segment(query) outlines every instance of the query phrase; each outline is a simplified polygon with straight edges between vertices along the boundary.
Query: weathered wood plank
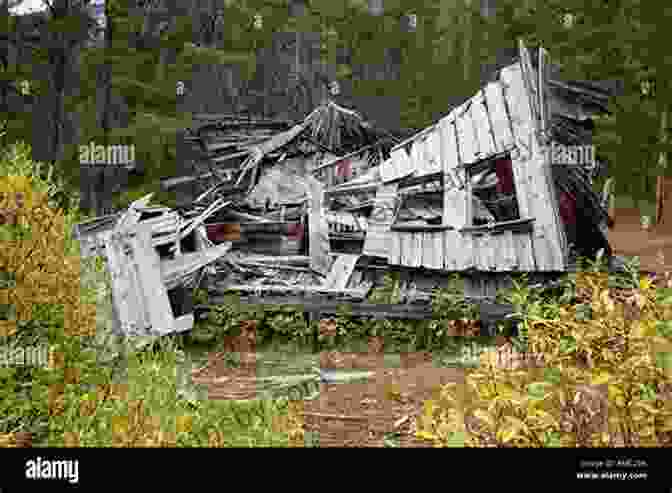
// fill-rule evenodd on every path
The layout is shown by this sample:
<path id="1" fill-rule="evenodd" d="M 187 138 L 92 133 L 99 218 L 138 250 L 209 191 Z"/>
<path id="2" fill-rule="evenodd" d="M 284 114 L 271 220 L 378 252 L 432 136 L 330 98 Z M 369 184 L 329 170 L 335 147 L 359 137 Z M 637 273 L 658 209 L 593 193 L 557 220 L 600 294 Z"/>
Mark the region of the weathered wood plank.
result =
<path id="1" fill-rule="evenodd" d="M 142 209 L 146 209 L 154 194 L 150 193 L 131 203 L 126 211 L 121 216 L 115 226 L 115 230 L 120 231 L 134 227 L 138 222 L 142 213 Z"/>
<path id="2" fill-rule="evenodd" d="M 485 270 L 485 266 L 482 260 L 482 255 L 483 251 L 481 246 L 482 242 L 482 235 L 471 235 L 467 234 L 466 236 L 471 236 L 471 242 L 473 246 L 472 255 L 473 263 L 473 267 L 479 270 Z"/>
<path id="3" fill-rule="evenodd" d="M 211 293 L 210 300 L 211 303 L 220 303 L 224 302 L 226 293 L 231 294 L 235 292 L 242 293 L 255 293 L 255 295 L 263 296 L 278 295 L 284 297 L 292 295 L 299 295 L 302 299 L 308 297 L 316 295 L 321 296 L 329 296 L 346 299 L 354 300 L 363 300 L 368 293 L 372 284 L 371 279 L 367 279 L 367 276 L 375 277 L 375 271 L 365 272 L 365 277 L 361 284 L 351 289 L 337 290 L 325 288 L 318 286 L 309 286 L 299 285 L 295 286 L 277 285 L 236 285 L 219 282 L 214 285 L 209 291 Z M 241 298 L 245 294 L 240 294 Z"/>
<path id="4" fill-rule="evenodd" d="M 512 147 L 514 143 L 511 127 L 508 114 L 506 110 L 502 87 L 498 82 L 488 83 L 484 91 L 486 99 L 487 111 L 489 115 L 495 139 L 496 152 L 504 152 Z"/>
<path id="5" fill-rule="evenodd" d="M 464 105 L 464 106 L 458 114 L 455 121 L 457 130 L 457 139 L 460 156 L 460 160 L 462 164 L 470 164 L 478 160 L 478 147 L 475 139 L 474 128 L 469 113 L 469 106 L 472 102 L 470 101 Z"/>
<path id="6" fill-rule="evenodd" d="M 195 317 L 193 313 L 189 313 L 181 316 L 175 319 L 174 328 L 174 332 L 178 333 L 190 330 L 194 327 Z"/>
<path id="7" fill-rule="evenodd" d="M 421 267 L 424 254 L 423 250 L 424 246 L 424 233 L 420 232 L 421 233 L 411 233 L 412 237 L 412 241 L 411 246 L 412 250 L 411 261 L 410 267 Z"/>
<path id="8" fill-rule="evenodd" d="M 165 286 L 161 274 L 161 263 L 158 254 L 152 245 L 151 232 L 149 228 L 141 225 L 133 229 L 135 234 L 128 238 L 132 246 L 134 255 L 134 266 L 139 275 L 141 295 L 151 323 L 152 331 L 161 334 L 168 334 L 174 330 L 174 318 Z"/>
<path id="9" fill-rule="evenodd" d="M 442 171 L 443 167 L 441 151 L 441 135 L 438 127 L 428 135 L 426 143 L 426 152 L 428 164 L 427 170 L 427 174 L 437 173 Z"/>
<path id="10" fill-rule="evenodd" d="M 501 257 L 501 270 L 506 271 L 511 271 L 517 269 L 517 257 L 515 253 L 514 234 L 512 231 L 504 231 L 502 239 L 502 245 L 503 253 Z"/>
<path id="11" fill-rule="evenodd" d="M 325 215 L 325 211 L 323 206 L 324 200 L 324 196 L 323 185 L 317 180 L 311 176 L 308 180 L 311 188 L 311 195 L 309 203 L 309 252 L 311 259 L 311 269 L 324 275 L 328 273 L 330 262 L 329 256 L 330 252 L 329 227 Z"/>
<path id="12" fill-rule="evenodd" d="M 140 316 L 134 303 L 137 298 L 137 294 L 133 288 L 131 273 L 129 271 L 129 265 L 125 257 L 122 236 L 118 234 L 113 234 L 105 245 L 108 271 L 111 277 L 112 299 L 117 309 L 121 331 L 125 333 L 132 327 L 135 327 Z"/>
<path id="13" fill-rule="evenodd" d="M 397 191 L 398 185 L 394 183 L 380 186 L 377 192 L 372 213 L 369 220 L 366 237 L 362 252 L 365 255 L 389 258 L 390 240 L 392 234 L 389 229 L 395 214 L 397 198 Z"/>
<path id="14" fill-rule="evenodd" d="M 500 73 L 506 103 L 506 107 L 513 129 L 513 134 L 515 146 L 520 149 L 523 155 L 527 160 L 531 157 L 533 149 L 530 149 L 533 143 L 534 129 L 533 114 L 530 104 L 530 98 L 524 84 L 522 72 L 520 65 L 512 65 L 503 69 Z"/>
<path id="15" fill-rule="evenodd" d="M 501 252 L 500 242 L 501 234 L 496 235 L 492 235 L 486 236 L 484 243 L 484 247 L 486 254 L 486 266 L 489 271 L 496 271 L 498 263 L 497 252 Z"/>
<path id="16" fill-rule="evenodd" d="M 424 239 L 425 251 L 428 252 L 428 260 L 422 263 L 427 267 L 433 269 L 443 269 L 443 235 L 440 231 L 436 233 L 425 233 Z"/>
<path id="17" fill-rule="evenodd" d="M 454 122 L 446 118 L 439 123 L 439 140 L 442 166 L 444 173 L 444 186 L 443 225 L 459 229 L 463 227 L 467 224 L 467 197 L 466 190 L 462 189 L 460 181 L 455 169 L 460 163 L 457 142 L 456 130 Z M 448 252 L 446 255 L 451 256 Z"/>
<path id="18" fill-rule="evenodd" d="M 400 265 L 409 266 L 410 262 L 410 258 L 411 246 L 412 238 L 411 237 L 412 233 L 408 232 L 393 233 L 399 235 L 401 255 L 401 260 Z"/>
<path id="19" fill-rule="evenodd" d="M 468 205 L 467 207 L 468 198 L 466 190 L 455 187 L 444 191 L 444 225 L 449 226 L 457 230 L 461 229 L 469 224 L 467 215 L 468 213 Z"/>
<path id="20" fill-rule="evenodd" d="M 449 173 L 457 167 L 460 163 L 460 157 L 458 151 L 456 137 L 456 130 L 454 120 L 445 117 L 440 121 L 439 132 L 441 147 L 441 154 L 442 168 L 445 173 Z"/>
<path id="21" fill-rule="evenodd" d="M 518 153 L 513 153 L 513 165 L 521 214 L 535 218 L 535 232 L 532 239 L 535 243 L 534 253 L 538 270 L 561 270 L 564 266 L 563 234 L 556 216 L 557 205 L 553 203 L 553 192 L 550 184 L 546 178 L 547 173 L 543 168 L 549 164 L 541 152 L 538 140 L 534 134 L 537 124 L 530 84 L 525 82 L 525 60 L 521 64 L 507 67 L 501 71 L 501 78 L 504 83 L 506 106 L 511 118 Z M 521 47 L 521 53 L 527 53 Z"/>
<path id="22" fill-rule="evenodd" d="M 442 258 L 443 268 L 446 270 L 456 270 L 457 266 L 456 259 L 456 251 L 455 246 L 456 242 L 455 237 L 458 234 L 457 231 L 452 230 L 448 230 L 443 232 L 443 239 Z"/>
<path id="23" fill-rule="evenodd" d="M 530 108 L 532 113 L 532 122 L 535 126 L 535 129 L 540 129 L 539 121 L 540 111 L 538 105 L 539 99 L 537 83 L 538 79 L 532 65 L 529 51 L 521 37 L 519 40 L 519 55 L 521 72 L 525 87 L 529 95 Z"/>
<path id="24" fill-rule="evenodd" d="M 339 254 L 334 263 L 323 284 L 323 287 L 338 290 L 344 290 L 346 287 L 355 267 L 360 255 L 354 254 Z"/>
<path id="25" fill-rule="evenodd" d="M 381 180 L 385 183 L 403 178 L 412 174 L 414 170 L 414 162 L 404 148 L 397 149 L 390 154 L 390 158 L 382 163 L 380 168 Z"/>
<path id="26" fill-rule="evenodd" d="M 489 118 L 485 104 L 485 95 L 482 89 L 474 99 L 471 109 L 471 115 L 474 125 L 480 151 L 481 160 L 487 158 L 497 153 Z"/>
<path id="27" fill-rule="evenodd" d="M 401 239 L 399 233 L 393 231 L 390 235 L 391 243 L 390 250 L 389 263 L 393 265 L 401 265 L 401 256 L 402 252 L 401 247 Z"/>
<path id="28" fill-rule="evenodd" d="M 528 96 L 523 86 L 520 66 L 511 66 L 502 70 L 501 75 L 505 106 L 512 126 L 516 149 L 512 154 L 512 166 L 521 217 L 536 217 L 533 185 L 530 181 L 532 169 L 527 167 L 533 151 L 532 146 L 536 143 L 531 122 L 531 113 Z"/>
<path id="29" fill-rule="evenodd" d="M 518 271 L 525 272 L 533 271 L 537 269 L 532 245 L 531 234 L 520 234 L 513 236 L 516 252 Z"/>
<path id="30" fill-rule="evenodd" d="M 166 289 L 171 289 L 181 283 L 183 279 L 216 260 L 230 250 L 232 246 L 231 242 L 227 242 L 199 251 L 182 254 L 173 259 L 161 261 L 159 268 L 162 282 Z"/>
<path id="31" fill-rule="evenodd" d="M 535 234 L 533 238 L 535 242 L 534 247 L 535 256 L 539 257 L 537 263 L 540 270 L 545 271 L 564 270 L 564 252 L 562 246 L 562 236 L 556 221 L 556 208 L 552 205 L 555 198 L 551 193 L 551 189 L 544 173 L 544 167 L 550 165 L 543 154 L 538 152 L 527 164 L 531 195 L 535 205 Z"/>

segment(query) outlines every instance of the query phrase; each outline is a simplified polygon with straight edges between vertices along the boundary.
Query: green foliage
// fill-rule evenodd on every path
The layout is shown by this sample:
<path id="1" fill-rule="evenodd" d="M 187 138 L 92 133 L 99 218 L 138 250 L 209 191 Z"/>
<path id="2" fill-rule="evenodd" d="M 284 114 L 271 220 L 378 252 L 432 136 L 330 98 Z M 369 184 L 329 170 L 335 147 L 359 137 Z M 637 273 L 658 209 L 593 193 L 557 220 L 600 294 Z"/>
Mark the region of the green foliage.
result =
<path id="1" fill-rule="evenodd" d="M 587 302 L 592 313 L 589 318 L 579 316 L 579 306 L 561 305 L 554 316 L 525 312 L 528 318 L 527 352 L 492 350 L 482 355 L 480 367 L 468 374 L 466 385 L 451 384 L 445 387 L 438 398 L 426 403 L 425 412 L 417 421 L 417 435 L 434 442 L 438 446 L 451 446 L 459 436 L 463 445 L 481 447 L 556 447 L 672 446 L 672 403 L 669 398 L 670 367 L 668 363 L 672 341 L 667 322 L 671 316 L 670 306 L 660 303 L 667 297 L 657 291 L 650 279 L 642 277 L 627 301 L 615 301 L 608 289 L 608 273 L 584 272 L 576 276 L 577 292 L 591 295 Z M 512 297 L 522 306 L 529 306 L 529 292 L 518 287 Z M 638 309 L 638 317 L 629 316 L 632 305 Z"/>
<path id="2" fill-rule="evenodd" d="M 0 369 L 0 446 L 16 446 L 18 432 L 32 433 L 34 446 L 195 446 L 199 447 L 286 446 L 297 432 L 297 412 L 285 401 L 266 401 L 243 403 L 202 400 L 189 397 L 191 384 L 185 371 L 185 356 L 169 339 L 161 340 L 152 352 L 142 352 L 112 338 L 104 312 L 111 312 L 111 305 L 102 303 L 109 294 L 100 258 L 83 260 L 79 269 L 78 244 L 70 235 L 72 223 L 78 218 L 75 211 L 67 213 L 65 219 L 55 221 L 61 229 L 37 229 L 56 215 L 38 200 L 58 193 L 57 186 L 37 173 L 38 164 L 27 159 L 28 151 L 24 146 L 15 146 L 0 159 L 3 192 L 23 191 L 34 204 L 25 211 L 37 249 L 31 258 L 45 263 L 25 262 L 4 244 L 0 252 L 0 271 L 3 275 L 2 302 L 13 304 L 16 312 L 24 314 L 16 324 L 0 319 L 0 328 L 5 332 L 14 324 L 16 329 L 0 338 L 2 349 L 41 347 L 48 349 L 48 364 L 41 366 L 10 366 Z M 48 282 L 51 274 L 59 288 L 47 290 L 57 295 L 48 300 L 38 288 Z M 92 319 L 78 316 L 78 308 L 92 305 L 97 308 Z M 27 243 L 19 241 L 15 245 L 25 247 Z M 33 309 L 28 315 L 25 307 Z"/>

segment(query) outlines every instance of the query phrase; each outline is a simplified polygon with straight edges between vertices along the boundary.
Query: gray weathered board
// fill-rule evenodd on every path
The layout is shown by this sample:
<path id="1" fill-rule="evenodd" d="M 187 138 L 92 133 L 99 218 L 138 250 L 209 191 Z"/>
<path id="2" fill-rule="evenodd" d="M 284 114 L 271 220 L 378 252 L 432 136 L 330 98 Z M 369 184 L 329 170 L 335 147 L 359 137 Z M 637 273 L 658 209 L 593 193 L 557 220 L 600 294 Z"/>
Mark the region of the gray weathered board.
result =
<path id="1" fill-rule="evenodd" d="M 521 60 L 500 70 L 499 79 L 488 84 L 469 100 L 453 110 L 436 124 L 417 134 L 408 142 L 413 144 L 410 159 L 413 174 L 422 174 L 434 169 L 432 154 L 440 156 L 443 174 L 443 226 L 385 229 L 374 226 L 368 234 L 375 242 L 376 250 L 386 253 L 390 265 L 461 271 L 472 269 L 494 272 L 519 271 L 564 271 L 567 254 L 564 233 L 559 217 L 557 200 L 549 162 L 536 134 L 539 116 L 534 106 L 535 98 L 539 96 L 537 74 L 532 74 L 528 51 L 521 45 Z M 521 224 L 532 221 L 532 232 L 512 223 L 513 231 L 490 235 L 485 231 L 470 227 L 473 219 L 470 184 L 464 170 L 474 163 L 504 155 L 510 151 Z M 398 178 L 407 173 L 392 162 L 395 152 L 405 152 L 402 146 L 392 150 L 390 177 Z M 371 254 L 372 250 L 364 249 L 364 254 Z M 438 146 L 432 141 L 438 136 Z"/>
<path id="2" fill-rule="evenodd" d="M 338 290 L 344 290 L 346 287 L 357 262 L 361 255 L 353 254 L 339 254 L 333 264 L 331 270 L 328 274 L 322 286 L 326 288 Z"/>
<path id="3" fill-rule="evenodd" d="M 376 193 L 375 204 L 369 222 L 365 241 L 362 252 L 365 255 L 388 258 L 389 254 L 390 240 L 391 236 L 390 231 L 390 227 L 394 218 L 397 200 L 397 189 L 398 185 L 396 183 L 387 185 L 381 185 Z"/>

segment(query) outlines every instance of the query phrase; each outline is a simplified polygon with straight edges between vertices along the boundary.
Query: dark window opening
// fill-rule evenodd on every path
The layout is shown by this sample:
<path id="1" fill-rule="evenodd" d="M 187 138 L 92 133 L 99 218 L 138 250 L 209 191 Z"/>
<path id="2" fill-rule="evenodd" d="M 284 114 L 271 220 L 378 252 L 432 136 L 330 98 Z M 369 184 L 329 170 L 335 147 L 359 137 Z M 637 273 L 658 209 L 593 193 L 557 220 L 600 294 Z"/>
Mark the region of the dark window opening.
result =
<path id="1" fill-rule="evenodd" d="M 394 224 L 396 226 L 442 226 L 444 204 L 443 191 L 439 180 L 422 184 L 401 189 L 399 193 L 400 200 Z"/>
<path id="2" fill-rule="evenodd" d="M 472 224 L 475 226 L 516 220 L 520 219 L 520 215 L 511 160 L 507 157 L 492 160 L 477 166 L 474 170 L 470 171 L 470 175 L 472 195 Z"/>

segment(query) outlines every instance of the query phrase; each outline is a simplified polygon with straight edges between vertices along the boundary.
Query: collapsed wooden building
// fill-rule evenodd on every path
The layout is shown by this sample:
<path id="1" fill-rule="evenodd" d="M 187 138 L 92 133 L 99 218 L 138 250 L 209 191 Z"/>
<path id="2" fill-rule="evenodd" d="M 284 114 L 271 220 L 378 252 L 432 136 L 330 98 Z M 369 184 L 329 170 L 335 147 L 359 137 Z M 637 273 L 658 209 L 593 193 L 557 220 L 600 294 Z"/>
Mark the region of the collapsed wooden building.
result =
<path id="1" fill-rule="evenodd" d="M 508 285 L 512 274 L 525 272 L 542 279 L 554 278 L 572 268 L 577 256 L 594 256 L 600 249 L 611 255 L 605 233 L 609 220 L 604 203 L 591 184 L 597 156 L 578 153 L 591 149 L 591 116 L 606 111 L 610 90 L 596 83 L 559 81 L 543 50 L 533 55 L 521 44 L 517 60 L 499 69 L 477 94 L 449 112 L 435 124 L 406 139 L 372 126 L 358 113 L 327 100 L 299 123 L 226 119 L 202 122 L 192 133 L 192 141 L 206 158 L 186 176 L 163 179 L 163 188 L 175 191 L 181 202 L 178 224 L 172 228 L 173 239 L 196 234 L 200 240 L 190 274 L 214 262 L 207 280 L 212 303 L 217 303 L 225 293 L 236 292 L 247 302 L 271 304 L 297 304 L 314 313 L 333 313 L 342 302 L 355 303 L 357 313 L 406 318 L 431 316 L 431 292 L 459 272 L 465 280 L 465 296 L 490 303 L 498 289 Z M 391 271 L 399 272 L 402 306 L 371 308 L 366 302 L 368 293 Z M 177 262 L 174 250 L 151 256 L 162 265 Z M 84 233 L 81 237 L 103 234 L 93 228 Z M 118 231 L 117 218 L 106 221 Z"/>
<path id="2" fill-rule="evenodd" d="M 591 177 L 598 165 L 590 137 L 590 116 L 606 111 L 610 90 L 598 84 L 561 82 L 552 78 L 552 70 L 541 49 L 533 65 L 531 55 L 521 43 L 519 61 L 501 69 L 492 80 L 475 95 L 432 126 L 393 148 L 390 159 L 384 162 L 380 171 L 382 184 L 378 190 L 377 223 L 370 227 L 364 254 L 386 257 L 389 265 L 459 272 L 465 275 L 468 293 L 488 297 L 509 280 L 512 272 L 561 273 L 571 268 L 578 256 L 593 257 L 601 248 L 609 257 L 611 253 L 606 236 L 609 218 L 602 199 L 593 191 Z"/>

